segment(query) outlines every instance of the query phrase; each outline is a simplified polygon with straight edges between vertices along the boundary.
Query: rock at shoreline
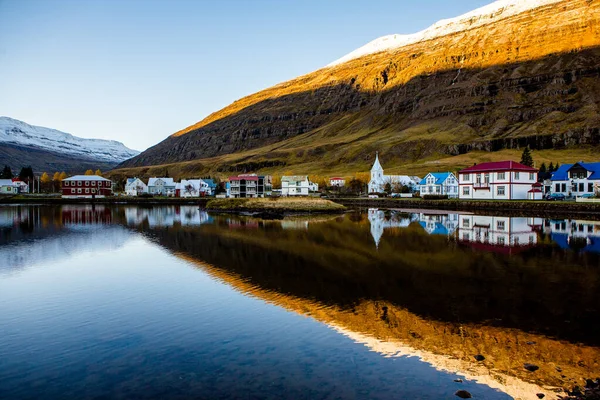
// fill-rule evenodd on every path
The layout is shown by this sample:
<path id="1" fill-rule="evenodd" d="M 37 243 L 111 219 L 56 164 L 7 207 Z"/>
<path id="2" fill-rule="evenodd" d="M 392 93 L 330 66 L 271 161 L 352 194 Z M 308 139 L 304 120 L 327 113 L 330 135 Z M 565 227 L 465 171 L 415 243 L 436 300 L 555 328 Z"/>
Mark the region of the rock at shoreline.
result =
<path id="1" fill-rule="evenodd" d="M 455 392 L 455 396 L 459 397 L 460 398 L 465 399 L 472 398 L 472 396 L 469 391 L 463 390 L 457 390 L 459 391 Z"/>

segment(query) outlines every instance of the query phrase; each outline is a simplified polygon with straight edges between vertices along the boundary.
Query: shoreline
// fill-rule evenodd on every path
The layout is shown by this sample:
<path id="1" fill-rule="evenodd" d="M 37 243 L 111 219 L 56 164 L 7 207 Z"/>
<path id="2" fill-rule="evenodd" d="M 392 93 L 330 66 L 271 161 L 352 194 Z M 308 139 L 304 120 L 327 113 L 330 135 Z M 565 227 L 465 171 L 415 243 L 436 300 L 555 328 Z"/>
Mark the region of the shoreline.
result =
<path id="1" fill-rule="evenodd" d="M 434 200 L 412 199 L 397 199 L 381 198 L 377 199 L 361 198 L 340 198 L 331 200 L 350 208 L 379 208 L 410 209 L 424 209 L 454 211 L 461 211 L 477 213 L 484 212 L 531 213 L 556 216 L 561 215 L 585 215 L 600 219 L 600 203 L 579 203 L 568 201 L 530 201 L 522 200 L 500 201 L 478 200 Z"/>
<path id="2" fill-rule="evenodd" d="M 366 208 L 436 210 L 479 213 L 493 212 L 546 215 L 553 216 L 587 216 L 593 219 L 600 219 L 600 203 L 579 203 L 568 201 L 523 201 L 517 200 L 507 201 L 467 200 L 427 200 L 415 198 L 411 199 L 372 198 L 333 198 L 328 201 L 351 209 Z M 272 206 L 277 203 L 270 199 L 262 200 L 264 204 L 247 207 L 238 203 L 245 203 L 246 199 L 185 198 L 165 197 L 161 198 L 112 197 L 96 199 L 66 199 L 54 196 L 21 196 L 0 196 L 0 205 L 78 205 L 76 204 L 159 206 L 164 205 L 189 205 L 196 206 L 208 212 L 234 214 L 270 213 L 277 214 L 325 214 L 342 213 L 348 210 L 336 209 L 325 209 L 317 207 L 303 207 L 292 205 Z M 304 200 L 309 203 L 316 199 L 306 198 L 292 198 L 297 201 Z M 211 207 L 208 203 L 212 201 L 213 203 L 220 203 L 218 207 Z"/>

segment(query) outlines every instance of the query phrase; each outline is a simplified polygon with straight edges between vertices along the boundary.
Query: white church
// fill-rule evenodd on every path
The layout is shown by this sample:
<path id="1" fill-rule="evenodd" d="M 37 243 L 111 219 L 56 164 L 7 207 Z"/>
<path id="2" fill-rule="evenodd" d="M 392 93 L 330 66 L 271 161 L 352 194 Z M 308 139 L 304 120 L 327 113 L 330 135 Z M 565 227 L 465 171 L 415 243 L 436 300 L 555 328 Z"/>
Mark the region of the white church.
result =
<path id="1" fill-rule="evenodd" d="M 383 193 L 386 183 L 391 183 L 392 188 L 396 185 L 410 187 L 412 192 L 416 190 L 421 179 L 417 176 L 397 175 L 384 175 L 384 172 L 378 158 L 378 153 L 376 153 L 376 158 L 371 171 L 371 177 L 368 186 L 368 193 Z"/>

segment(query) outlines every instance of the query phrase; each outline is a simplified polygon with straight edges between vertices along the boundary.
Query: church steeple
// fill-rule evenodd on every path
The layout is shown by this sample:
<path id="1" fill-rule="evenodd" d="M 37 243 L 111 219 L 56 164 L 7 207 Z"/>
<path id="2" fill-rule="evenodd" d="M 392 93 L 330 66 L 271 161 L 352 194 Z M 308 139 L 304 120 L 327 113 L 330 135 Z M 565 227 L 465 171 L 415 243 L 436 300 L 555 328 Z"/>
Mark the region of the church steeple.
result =
<path id="1" fill-rule="evenodd" d="M 379 161 L 378 154 L 378 152 L 376 152 L 376 157 L 375 161 L 371 170 L 372 172 L 381 171 L 383 174 L 383 169 Z"/>

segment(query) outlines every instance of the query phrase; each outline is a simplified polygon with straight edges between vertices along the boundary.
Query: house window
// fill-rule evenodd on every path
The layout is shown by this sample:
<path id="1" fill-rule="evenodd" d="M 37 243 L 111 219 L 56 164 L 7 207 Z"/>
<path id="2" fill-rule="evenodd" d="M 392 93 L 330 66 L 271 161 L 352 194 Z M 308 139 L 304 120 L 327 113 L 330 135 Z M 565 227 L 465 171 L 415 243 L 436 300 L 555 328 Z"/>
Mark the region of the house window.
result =
<path id="1" fill-rule="evenodd" d="M 82 186 L 82 182 L 80 181 L 78 181 L 77 184 L 78 186 Z"/>
<path id="2" fill-rule="evenodd" d="M 463 222 L 463 228 L 469 228 L 470 226 L 470 220 L 468 219 L 464 219 Z"/>
<path id="3" fill-rule="evenodd" d="M 86 181 L 85 184 L 85 186 L 89 186 L 89 181 Z"/>
<path id="4" fill-rule="evenodd" d="M 78 194 L 82 193 L 82 189 L 80 188 L 78 188 L 77 191 Z"/>
<path id="5" fill-rule="evenodd" d="M 497 230 L 501 231 L 505 230 L 505 221 L 497 221 Z"/>
<path id="6" fill-rule="evenodd" d="M 470 195 L 470 188 L 468 187 L 463 187 L 463 195 Z"/>
<path id="7" fill-rule="evenodd" d="M 562 192 L 566 192 L 566 183 L 563 183 L 561 187 L 562 187 L 562 191 L 561 189 Z"/>
<path id="8" fill-rule="evenodd" d="M 504 180 L 505 178 L 505 172 L 500 172 L 496 175 L 498 176 L 498 180 Z"/>
<path id="9" fill-rule="evenodd" d="M 515 245 L 519 245 L 520 243 L 519 238 L 517 237 L 514 238 L 514 243 Z"/>
<path id="10" fill-rule="evenodd" d="M 76 189 L 71 189 L 71 194 L 75 194 L 76 193 Z"/>
<path id="11" fill-rule="evenodd" d="M 500 245 L 504 246 L 505 244 L 505 238 L 503 237 L 498 237 L 497 240 L 498 245 Z"/>
<path id="12" fill-rule="evenodd" d="M 89 188 L 85 188 L 85 193 L 88 194 L 89 194 Z"/>
<path id="13" fill-rule="evenodd" d="M 515 180 L 519 180 L 520 178 L 520 172 L 515 172 Z"/>
<path id="14" fill-rule="evenodd" d="M 497 189 L 497 195 L 500 196 L 504 196 L 505 194 L 505 186 L 498 186 Z"/>
<path id="15" fill-rule="evenodd" d="M 556 185 L 555 183 L 555 191 L 557 192 L 561 192 L 560 186 L 561 185 L 557 183 Z"/>
<path id="16" fill-rule="evenodd" d="M 92 186 L 95 186 L 96 184 L 95 180 L 94 182 L 93 180 L 91 183 Z"/>
<path id="17" fill-rule="evenodd" d="M 464 174 L 464 180 L 466 181 L 470 181 L 471 179 L 471 175 L 469 174 Z"/>
<path id="18" fill-rule="evenodd" d="M 534 173 L 529 173 L 529 180 L 534 180 L 535 178 Z"/>
<path id="19" fill-rule="evenodd" d="M 593 185 L 593 183 L 588 183 L 588 192 L 594 192 Z"/>
<path id="20" fill-rule="evenodd" d="M 584 183 L 579 183 L 579 192 L 583 192 L 585 191 L 584 187 Z"/>
<path id="21" fill-rule="evenodd" d="M 470 234 L 468 233 L 463 233 L 463 240 L 466 241 L 470 241 Z"/>
<path id="22" fill-rule="evenodd" d="M 69 181 L 64 181 L 64 186 L 69 186 Z"/>

